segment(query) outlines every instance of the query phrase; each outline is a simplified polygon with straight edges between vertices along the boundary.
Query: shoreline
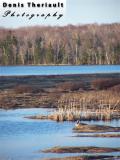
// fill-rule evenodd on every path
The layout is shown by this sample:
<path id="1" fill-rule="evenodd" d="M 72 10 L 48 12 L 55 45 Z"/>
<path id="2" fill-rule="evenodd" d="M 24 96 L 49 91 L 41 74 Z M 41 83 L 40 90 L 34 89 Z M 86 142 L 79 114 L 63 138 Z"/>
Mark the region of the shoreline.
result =
<path id="1" fill-rule="evenodd" d="M 32 76 L 37 77 L 57 77 L 62 76 L 66 77 L 69 76 L 67 77 L 72 76 L 94 76 L 92 75 L 96 76 L 99 75 L 97 76 L 102 75 L 100 76 L 104 75 L 102 76 L 109 75 L 117 75 L 118 77 L 118 74 L 120 78 L 120 73 L 118 72 L 106 72 L 102 73 L 104 72 L 100 72 L 98 73 L 88 73 L 74 74 L 56 74 L 44 75 L 46 74 L 40 75 L 0 75 L 0 78 L 4 78 L 11 77 L 16 78 L 14 77 L 19 78 L 20 76 L 20 78 L 24 77 L 22 78 L 26 77 L 24 78 L 29 77 L 34 77 Z"/>
<path id="2" fill-rule="evenodd" d="M 97 156 L 92 155 L 94 156 L 88 155 L 89 156 L 84 156 L 72 157 L 58 158 L 46 158 L 42 160 L 119 160 L 120 156 L 111 156 L 107 155 L 109 156 L 105 155 L 97 155 L 99 156 L 95 155 Z"/>
<path id="3" fill-rule="evenodd" d="M 72 147 L 66 146 L 64 147 L 58 146 L 55 147 L 43 150 L 42 152 L 47 153 L 57 153 L 61 154 L 66 153 L 105 153 L 116 152 L 120 152 L 120 148 L 113 148 L 99 147 L 90 146 L 88 147 Z"/>
<path id="4" fill-rule="evenodd" d="M 60 77 L 61 78 L 68 77 L 68 78 L 72 76 L 75 76 L 71 78 L 79 77 L 79 78 L 83 76 L 83 77 L 86 76 L 84 77 L 88 76 L 93 77 L 91 76 L 96 76 L 96 78 L 101 78 L 99 77 L 106 78 L 104 77 L 109 78 L 113 78 L 111 77 L 116 78 L 120 78 L 120 73 L 116 72 L 111 73 L 113 72 L 108 73 L 110 72 L 106 73 L 103 73 L 102 72 L 98 73 L 88 73 L 74 74 L 58 74 L 44 75 L 46 74 L 42 75 L 0 75 L 0 78 L 28 78 L 34 77 L 41 78 L 41 77 L 45 78 L 49 77 L 47 78 L 59 78 Z M 1 82 L 1 79 L 0 80 Z"/>

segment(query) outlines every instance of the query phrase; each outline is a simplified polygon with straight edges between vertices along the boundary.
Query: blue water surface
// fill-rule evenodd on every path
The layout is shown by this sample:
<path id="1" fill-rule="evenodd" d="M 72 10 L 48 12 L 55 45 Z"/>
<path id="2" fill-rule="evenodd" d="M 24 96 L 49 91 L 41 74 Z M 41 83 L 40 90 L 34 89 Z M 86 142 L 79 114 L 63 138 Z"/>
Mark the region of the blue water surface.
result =
<path id="1" fill-rule="evenodd" d="M 83 74 L 90 73 L 88 74 L 97 73 L 120 73 L 120 65 L 82 65 L 80 66 L 0 66 L 0 75 L 4 76 L 7 75 L 54 75 L 71 74 Z"/>
<path id="2" fill-rule="evenodd" d="M 58 146 L 89 146 L 110 147 L 120 147 L 120 139 L 118 138 L 103 138 L 81 137 L 73 137 L 73 135 L 75 135 L 72 130 L 75 124 L 74 122 L 64 122 L 58 123 L 53 121 L 45 120 L 32 120 L 24 118 L 24 117 L 38 114 L 49 114 L 54 110 L 48 109 L 38 109 L 32 108 L 34 109 L 28 109 L 4 110 L 0 110 L 0 160 L 40 160 L 44 158 L 56 157 L 75 156 L 78 154 L 53 154 L 40 152 L 43 150 L 51 147 Z M 106 122 L 99 123 L 102 124 L 114 126 L 120 126 L 120 121 L 115 122 L 104 123 Z M 95 124 L 98 122 L 86 122 L 89 123 Z M 119 153 L 116 154 L 119 155 Z"/>

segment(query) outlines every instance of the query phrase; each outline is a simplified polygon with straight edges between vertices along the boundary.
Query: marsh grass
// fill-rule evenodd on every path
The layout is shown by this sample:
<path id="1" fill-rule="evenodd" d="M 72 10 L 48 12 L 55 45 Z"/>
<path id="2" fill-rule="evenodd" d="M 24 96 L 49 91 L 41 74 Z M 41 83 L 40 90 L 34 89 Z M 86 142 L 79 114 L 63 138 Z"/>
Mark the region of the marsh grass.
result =
<path id="1" fill-rule="evenodd" d="M 118 119 L 120 116 L 120 94 L 116 93 L 113 94 L 113 92 L 104 90 L 105 91 L 93 91 L 78 93 L 71 93 L 63 94 L 59 100 L 57 105 L 58 107 L 58 108 L 54 113 L 55 117 L 56 115 L 56 120 L 61 121 L 66 121 L 87 120 L 103 120 L 107 121 L 114 119 Z"/>

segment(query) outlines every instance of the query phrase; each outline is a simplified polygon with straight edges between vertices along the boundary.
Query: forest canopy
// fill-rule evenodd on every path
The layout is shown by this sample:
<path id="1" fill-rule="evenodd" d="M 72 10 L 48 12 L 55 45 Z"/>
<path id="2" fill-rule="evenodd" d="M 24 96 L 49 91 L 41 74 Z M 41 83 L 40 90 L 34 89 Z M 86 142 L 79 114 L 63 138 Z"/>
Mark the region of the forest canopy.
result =
<path id="1" fill-rule="evenodd" d="M 96 24 L 86 25 L 82 25 L 76 26 L 70 25 L 62 27 L 54 26 L 55 27 L 47 26 L 41 26 L 27 27 L 16 29 L 10 29 L 0 28 L 0 65 L 60 65 L 64 64 L 69 65 L 94 64 L 120 64 L 120 24 L 114 23 L 116 24 L 106 24 L 100 25 Z"/>

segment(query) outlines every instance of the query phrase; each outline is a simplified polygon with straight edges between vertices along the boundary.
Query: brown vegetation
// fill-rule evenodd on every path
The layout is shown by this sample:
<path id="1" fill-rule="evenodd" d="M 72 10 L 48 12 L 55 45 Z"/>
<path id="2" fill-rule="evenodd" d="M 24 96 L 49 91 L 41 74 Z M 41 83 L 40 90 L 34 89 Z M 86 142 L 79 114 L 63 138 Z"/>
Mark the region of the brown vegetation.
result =
<path id="1" fill-rule="evenodd" d="M 36 87 L 33 88 L 32 86 L 28 85 L 18 85 L 14 87 L 13 90 L 16 94 L 29 93 L 35 93 L 44 92 L 44 90 L 43 89 L 35 88 Z"/>
<path id="2" fill-rule="evenodd" d="M 14 90 L 16 94 L 21 93 L 31 93 L 32 91 L 32 87 L 25 85 L 19 85 L 15 87 L 14 86 Z"/>
<path id="3" fill-rule="evenodd" d="M 84 120 L 104 120 L 119 119 L 120 117 L 120 94 L 110 91 L 106 90 L 102 90 L 104 91 L 91 91 L 87 92 L 87 91 L 76 93 L 69 93 L 63 94 L 60 98 L 58 102 L 58 110 L 53 114 L 59 118 L 56 118 L 60 121 L 64 121 L 69 120 L 67 121 Z"/>
<path id="4" fill-rule="evenodd" d="M 84 89 L 84 83 L 80 82 L 64 82 L 62 83 L 57 86 L 56 85 L 57 89 L 59 89 L 61 91 L 67 92 L 66 91 L 68 92 L 71 91 L 77 91 L 81 89 Z"/>
<path id="5" fill-rule="evenodd" d="M 119 94 L 120 92 L 120 84 L 118 85 L 116 85 L 108 89 L 112 91 L 113 91 L 113 94 L 115 92 Z"/>
<path id="6" fill-rule="evenodd" d="M 109 78 L 110 79 L 106 79 L 100 78 L 102 79 L 97 79 L 92 81 L 91 83 L 91 87 L 94 89 L 99 90 L 103 89 L 107 89 L 116 85 L 120 85 L 120 79 L 119 78 L 117 79 L 113 78 L 115 79 Z"/>
<path id="7" fill-rule="evenodd" d="M 120 150 L 120 148 L 112 148 L 98 147 L 94 147 L 90 146 L 92 147 L 56 147 L 45 150 L 42 152 L 49 153 L 99 153 L 114 152 L 119 152 Z"/>
<path id="8" fill-rule="evenodd" d="M 85 75 L 71 75 L 49 76 L 24 76 L 0 77 L 0 108 L 4 108 L 9 109 L 7 108 L 41 107 L 56 107 L 58 108 L 55 114 L 58 120 L 69 120 L 84 119 L 88 120 L 95 119 L 95 120 L 100 119 L 105 120 L 103 119 L 109 120 L 115 117 L 119 118 L 120 108 L 120 99 L 119 101 L 120 94 L 119 90 L 116 85 L 101 91 L 91 90 L 91 81 L 102 78 L 107 79 L 111 79 L 110 77 L 115 80 L 120 78 L 120 74 L 87 74 Z M 89 113 L 91 110 L 91 116 Z M 86 114 L 80 114 L 84 112 Z"/>

